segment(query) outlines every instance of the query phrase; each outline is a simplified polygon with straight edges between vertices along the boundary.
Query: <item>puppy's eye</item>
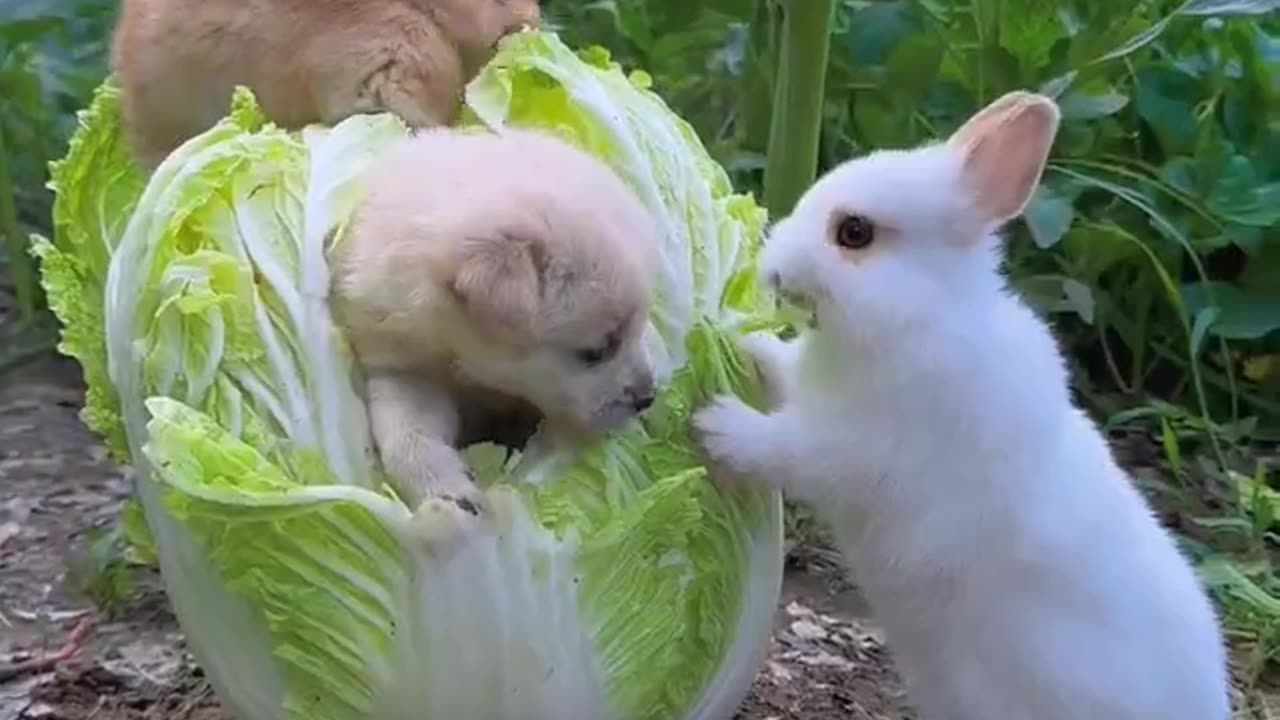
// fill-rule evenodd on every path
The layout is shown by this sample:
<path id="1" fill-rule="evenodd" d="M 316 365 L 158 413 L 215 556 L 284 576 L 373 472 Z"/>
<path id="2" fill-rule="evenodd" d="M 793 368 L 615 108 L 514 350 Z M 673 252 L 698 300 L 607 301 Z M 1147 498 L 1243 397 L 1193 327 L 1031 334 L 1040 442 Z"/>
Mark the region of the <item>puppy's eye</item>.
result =
<path id="1" fill-rule="evenodd" d="M 573 350 L 573 356 L 580 363 L 588 367 L 597 366 L 614 358 L 617 354 L 622 344 L 622 330 L 616 329 L 608 334 L 601 343 L 591 347 Z"/>
<path id="2" fill-rule="evenodd" d="M 613 354 L 614 348 L 610 346 L 601 346 L 576 350 L 574 353 L 575 358 L 582 364 L 591 367 L 599 365 L 608 360 Z"/>
<path id="3" fill-rule="evenodd" d="M 874 225 L 870 219 L 860 215 L 850 215 L 843 218 L 836 227 L 835 241 L 840 247 L 852 250 L 860 250 L 868 247 L 874 242 L 875 230 Z"/>

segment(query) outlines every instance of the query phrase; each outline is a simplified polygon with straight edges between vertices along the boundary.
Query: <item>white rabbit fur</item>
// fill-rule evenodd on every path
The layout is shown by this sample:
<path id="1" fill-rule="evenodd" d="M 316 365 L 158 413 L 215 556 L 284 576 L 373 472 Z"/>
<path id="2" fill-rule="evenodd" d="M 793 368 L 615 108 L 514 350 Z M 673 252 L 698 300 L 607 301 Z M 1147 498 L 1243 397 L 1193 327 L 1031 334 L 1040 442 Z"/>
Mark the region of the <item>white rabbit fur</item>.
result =
<path id="1" fill-rule="evenodd" d="M 824 515 L 887 637 L 913 703 L 924 720 L 1226 720 L 1230 715 L 1223 643 L 1212 606 L 1189 565 L 1114 459 L 1099 430 L 1072 402 L 1063 360 L 1048 326 L 1011 292 L 1000 273 L 999 225 L 1021 212 L 1040 177 L 1059 120 L 1055 104 L 1042 96 L 1015 92 L 990 105 L 947 142 L 907 151 L 881 151 L 847 162 L 819 180 L 771 232 L 762 256 L 762 275 L 784 295 L 812 304 L 817 326 L 791 343 L 756 334 L 747 345 L 782 404 L 768 415 L 723 396 L 698 413 L 694 423 L 708 453 L 721 469 L 779 487 Z M 833 218 L 850 212 L 874 219 L 878 239 L 860 254 L 832 244 Z"/>

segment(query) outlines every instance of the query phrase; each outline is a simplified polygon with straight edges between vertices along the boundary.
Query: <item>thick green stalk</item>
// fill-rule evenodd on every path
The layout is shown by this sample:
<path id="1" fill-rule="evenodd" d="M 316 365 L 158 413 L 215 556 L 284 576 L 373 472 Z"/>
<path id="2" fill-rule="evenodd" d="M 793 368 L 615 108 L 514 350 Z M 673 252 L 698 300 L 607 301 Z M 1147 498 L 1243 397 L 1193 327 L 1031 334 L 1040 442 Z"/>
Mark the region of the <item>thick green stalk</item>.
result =
<path id="1" fill-rule="evenodd" d="M 0 234 L 4 240 L 10 276 L 14 284 L 19 320 L 24 323 L 33 320 L 36 308 L 36 289 L 35 272 L 32 259 L 28 256 L 26 239 L 19 234 L 14 201 L 14 188 L 9 170 L 3 131 L 0 128 Z"/>
<path id="2" fill-rule="evenodd" d="M 783 13 L 774 98 L 773 119 L 770 135 L 764 182 L 764 200 L 771 217 L 777 218 L 787 214 L 816 177 L 825 83 L 835 0 L 776 0 Z"/>
<path id="3" fill-rule="evenodd" d="M 750 28 L 750 50 L 748 54 L 749 62 L 743 77 L 742 136 L 747 149 L 763 154 L 767 151 L 772 124 L 774 103 L 771 91 L 775 84 L 777 74 L 778 42 L 778 9 L 772 0 L 759 0 Z"/>

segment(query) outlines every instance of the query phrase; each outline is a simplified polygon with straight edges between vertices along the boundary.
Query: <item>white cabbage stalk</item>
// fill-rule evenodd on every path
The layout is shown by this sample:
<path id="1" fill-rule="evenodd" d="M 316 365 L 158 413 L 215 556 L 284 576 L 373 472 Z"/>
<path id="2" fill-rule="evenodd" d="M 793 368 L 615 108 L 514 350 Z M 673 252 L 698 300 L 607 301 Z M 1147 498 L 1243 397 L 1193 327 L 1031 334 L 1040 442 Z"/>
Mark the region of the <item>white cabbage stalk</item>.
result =
<path id="1" fill-rule="evenodd" d="M 64 323 L 63 350 L 81 361 L 90 388 L 84 418 L 139 473 L 138 491 L 170 598 L 195 655 L 223 701 L 244 720 L 586 720 L 730 717 L 750 686 L 763 652 L 782 576 L 781 505 L 777 493 L 715 490 L 688 436 L 688 416 L 698 400 L 720 390 L 752 395 L 754 383 L 730 339 L 761 311 L 752 277 L 765 215 L 748 196 L 736 195 L 693 131 L 646 88 L 643 76 L 625 77 L 600 49 L 577 57 L 549 33 L 529 32 L 510 38 L 467 91 L 467 124 L 543 128 L 595 154 L 615 169 L 660 221 L 664 239 L 651 337 L 662 360 L 659 402 L 639 422 L 575 456 L 526 456 L 507 463 L 493 447 L 469 453 L 494 509 L 497 531 L 475 535 L 449 561 L 436 560 L 411 538 L 408 509 L 390 494 L 373 453 L 353 357 L 329 315 L 326 253 L 360 200 L 362 171 L 407 131 L 390 115 L 366 115 L 292 134 L 266 124 L 250 93 L 241 89 L 226 120 L 175 151 L 148 179 L 131 163 L 120 129 L 118 91 L 110 80 L 99 89 L 64 160 L 54 166 L 55 242 L 37 241 L 50 303 Z"/>

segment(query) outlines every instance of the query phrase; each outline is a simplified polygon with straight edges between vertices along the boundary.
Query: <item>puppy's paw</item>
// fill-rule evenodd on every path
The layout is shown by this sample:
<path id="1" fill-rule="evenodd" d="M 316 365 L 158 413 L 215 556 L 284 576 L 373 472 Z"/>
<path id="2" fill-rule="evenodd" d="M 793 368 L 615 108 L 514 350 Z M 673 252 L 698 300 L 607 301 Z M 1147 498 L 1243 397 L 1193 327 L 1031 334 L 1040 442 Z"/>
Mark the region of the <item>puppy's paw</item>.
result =
<path id="1" fill-rule="evenodd" d="M 765 417 L 738 398 L 722 394 L 696 412 L 692 420 L 696 442 L 713 462 L 738 472 L 750 472 L 748 460 L 750 454 L 747 450 L 755 429 Z"/>
<path id="2" fill-rule="evenodd" d="M 468 538 L 489 528 L 491 516 L 482 491 L 475 484 L 469 475 L 464 478 L 458 478 L 453 482 L 443 483 L 423 499 L 416 507 L 411 518 L 411 531 L 416 541 L 435 557 L 447 560 L 464 545 Z"/>
<path id="3" fill-rule="evenodd" d="M 474 475 L 468 468 L 459 473 L 450 473 L 432 483 L 430 495 L 435 498 L 450 503 L 463 513 L 476 517 L 484 517 L 487 513 L 486 501 L 484 494 L 477 483 Z"/>
<path id="4" fill-rule="evenodd" d="M 434 496 L 426 499 L 415 509 L 410 521 L 411 533 L 417 544 L 437 559 L 448 560 L 464 546 L 467 540 L 488 527 L 488 514 L 471 499 L 448 496 Z"/>

